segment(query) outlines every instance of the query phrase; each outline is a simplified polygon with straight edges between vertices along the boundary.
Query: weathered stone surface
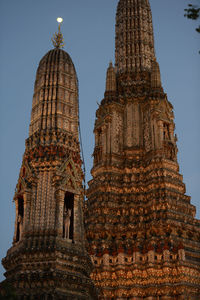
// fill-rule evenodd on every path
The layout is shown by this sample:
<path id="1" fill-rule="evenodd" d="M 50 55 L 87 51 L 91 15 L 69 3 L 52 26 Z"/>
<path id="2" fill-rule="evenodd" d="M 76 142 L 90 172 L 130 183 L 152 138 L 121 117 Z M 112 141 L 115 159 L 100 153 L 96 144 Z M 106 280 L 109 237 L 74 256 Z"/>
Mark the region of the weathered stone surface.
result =
<path id="1" fill-rule="evenodd" d="M 69 55 L 61 49 L 55 49 L 48 52 L 41 60 L 37 72 L 33 100 L 29 137 L 26 141 L 26 147 L 14 198 L 16 206 L 16 218 L 13 245 L 2 262 L 6 270 L 6 281 L 13 285 L 20 299 L 55 299 L 96 299 L 96 292 L 90 277 L 92 266 L 90 258 L 86 251 L 83 224 L 83 189 L 82 185 L 83 173 L 81 167 L 82 163 L 80 153 L 80 148 L 78 134 L 78 88 L 76 72 L 72 61 Z M 69 216 L 66 222 L 67 215 Z"/>
<path id="2" fill-rule="evenodd" d="M 177 160 L 177 151 L 173 108 L 162 88 L 159 66 L 155 57 L 150 6 L 148 0 L 120 0 L 117 8 L 116 27 L 116 60 L 115 77 L 112 65 L 108 67 L 105 95 L 96 113 L 96 118 L 94 130 L 95 136 L 94 163 L 91 171 L 93 178 L 89 183 L 87 207 L 85 219 L 88 251 L 95 267 L 91 276 L 97 287 L 101 289 L 101 299 L 200 299 L 200 221 L 195 219 L 195 208 L 190 202 L 190 197 L 185 194 L 185 188 Z"/>

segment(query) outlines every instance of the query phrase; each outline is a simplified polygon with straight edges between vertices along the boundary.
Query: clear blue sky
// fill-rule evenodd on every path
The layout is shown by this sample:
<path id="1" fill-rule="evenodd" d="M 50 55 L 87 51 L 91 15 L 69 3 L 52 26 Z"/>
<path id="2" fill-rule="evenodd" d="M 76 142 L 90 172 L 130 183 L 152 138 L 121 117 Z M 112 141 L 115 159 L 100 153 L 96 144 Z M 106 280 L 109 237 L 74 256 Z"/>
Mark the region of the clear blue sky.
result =
<path id="1" fill-rule="evenodd" d="M 1 186 L 0 193 L 0 258 L 4 257 L 12 242 L 14 226 L 15 209 L 12 201 L 25 147 L 25 140 L 28 136 L 34 82 L 37 67 L 40 60 L 48 50 L 52 48 L 51 38 L 57 29 L 56 17 L 61 16 L 65 19 L 62 28 L 66 44 L 65 49 L 71 56 L 75 64 L 80 84 L 80 112 L 82 133 L 87 173 L 87 182 L 90 178 L 90 171 L 92 164 L 92 155 L 94 142 L 93 131 L 95 115 L 97 104 L 103 97 L 105 86 L 105 74 L 110 59 L 114 59 L 114 31 L 117 0 L 4 0 L 0 0 L 0 35 L 1 39 L 0 52 L 0 179 Z M 186 184 L 187 194 L 192 196 L 192 204 L 197 205 L 197 216 L 200 217 L 200 201 L 199 194 L 200 172 L 200 143 L 199 139 L 200 123 L 199 115 L 200 111 L 200 56 L 198 52 L 200 48 L 200 34 L 195 32 L 196 22 L 184 19 L 184 9 L 190 2 L 198 4 L 198 0 L 189 1 L 183 0 L 150 0 L 152 9 L 157 59 L 160 65 L 163 86 L 169 100 L 174 106 L 176 129 L 178 140 L 180 170 Z M 0 282 L 3 278 L 3 268 L 0 266 Z"/>

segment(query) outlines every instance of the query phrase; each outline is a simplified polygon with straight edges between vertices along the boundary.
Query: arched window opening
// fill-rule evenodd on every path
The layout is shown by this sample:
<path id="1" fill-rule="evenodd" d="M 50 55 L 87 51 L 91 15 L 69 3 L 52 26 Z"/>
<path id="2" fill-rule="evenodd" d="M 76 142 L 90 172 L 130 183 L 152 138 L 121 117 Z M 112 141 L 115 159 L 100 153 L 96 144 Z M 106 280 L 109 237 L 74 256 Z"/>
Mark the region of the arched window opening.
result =
<path id="1" fill-rule="evenodd" d="M 69 239 L 73 240 L 74 226 L 74 194 L 69 192 L 66 192 L 64 200 L 64 205 L 63 222 L 63 238 L 65 239 Z"/>
<path id="2" fill-rule="evenodd" d="M 16 242 L 17 242 L 21 239 L 23 226 L 24 212 L 24 201 L 23 197 L 19 197 L 17 201 L 18 201 L 18 205 L 17 218 L 17 225 Z"/>

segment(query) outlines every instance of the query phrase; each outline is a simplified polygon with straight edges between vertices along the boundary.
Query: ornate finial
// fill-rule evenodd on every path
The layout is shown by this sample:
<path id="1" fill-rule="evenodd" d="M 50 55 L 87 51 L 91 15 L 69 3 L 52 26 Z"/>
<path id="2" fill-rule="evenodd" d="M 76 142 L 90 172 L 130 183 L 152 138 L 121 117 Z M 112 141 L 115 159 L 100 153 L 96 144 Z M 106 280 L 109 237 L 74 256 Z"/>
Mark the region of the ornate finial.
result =
<path id="1" fill-rule="evenodd" d="M 63 34 L 61 33 L 60 26 L 63 21 L 63 20 L 60 16 L 58 19 L 57 17 L 57 21 L 59 24 L 58 31 L 59 32 L 54 34 L 52 39 L 51 39 L 53 44 L 55 48 L 63 48 L 65 44 L 64 41 Z"/>
<path id="2" fill-rule="evenodd" d="M 109 67 L 113 67 L 112 60 L 110 60 L 109 65 Z"/>

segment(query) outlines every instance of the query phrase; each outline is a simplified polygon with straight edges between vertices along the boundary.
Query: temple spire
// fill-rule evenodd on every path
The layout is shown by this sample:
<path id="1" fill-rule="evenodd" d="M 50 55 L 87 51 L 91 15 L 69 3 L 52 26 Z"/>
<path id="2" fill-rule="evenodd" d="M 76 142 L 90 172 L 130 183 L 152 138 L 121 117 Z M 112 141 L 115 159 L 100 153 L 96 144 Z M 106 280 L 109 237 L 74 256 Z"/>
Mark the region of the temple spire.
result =
<path id="1" fill-rule="evenodd" d="M 3 265 L 6 270 L 6 284 L 11 283 L 16 291 L 17 300 L 33 299 L 44 300 L 85 299 L 90 300 L 97 299 L 96 291 L 90 278 L 90 273 L 92 269 L 91 261 L 86 251 L 84 235 L 83 210 L 83 191 L 82 180 L 83 176 L 78 127 L 79 114 L 78 105 L 78 80 L 76 70 L 70 55 L 60 48 L 63 47 L 63 39 L 60 29 L 61 18 L 59 18 L 58 33 L 55 34 L 53 41 L 55 48 L 50 50 L 41 59 L 37 70 L 33 96 L 31 118 L 28 137 L 14 197 L 16 208 L 16 217 L 15 222 L 13 244 L 3 261 Z M 36 254 L 38 265 L 35 269 L 35 260 Z M 0 297 L 2 291 L 0 282 Z"/>
<path id="2" fill-rule="evenodd" d="M 200 264 L 199 221 L 194 219 L 195 213 L 195 207 L 190 204 L 190 197 L 185 194 L 186 190 L 177 160 L 177 150 L 173 106 L 169 101 L 162 87 L 159 65 L 155 56 L 151 13 L 149 0 L 119 0 L 116 19 L 116 64 L 114 69 L 111 63 L 108 68 L 106 82 L 106 91 L 103 99 L 96 112 L 94 131 L 95 136 L 94 159 L 93 167 L 91 171 L 92 179 L 88 182 L 87 201 L 85 212 L 85 220 L 87 243 L 88 250 L 94 265 L 91 277 L 100 291 L 100 299 L 200 299 Z"/>
<path id="3" fill-rule="evenodd" d="M 58 34 L 57 32 L 54 34 L 52 39 L 51 39 L 53 44 L 55 48 L 59 49 L 60 48 L 64 48 L 65 45 L 63 35 L 61 32 L 61 24 L 63 21 L 63 20 L 60 16 L 59 18 L 58 16 L 57 21 L 59 23 L 58 30 Z"/>
<path id="4" fill-rule="evenodd" d="M 148 0 L 120 0 L 118 4 L 117 10 L 116 21 L 116 52 L 115 50 L 117 72 L 121 73 L 133 71 L 139 72 L 142 71 L 147 71 L 151 70 L 151 62 L 155 59 L 154 42 L 153 34 L 152 17 L 151 12 L 150 5 Z"/>

